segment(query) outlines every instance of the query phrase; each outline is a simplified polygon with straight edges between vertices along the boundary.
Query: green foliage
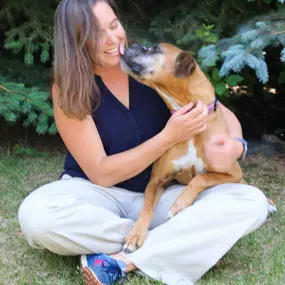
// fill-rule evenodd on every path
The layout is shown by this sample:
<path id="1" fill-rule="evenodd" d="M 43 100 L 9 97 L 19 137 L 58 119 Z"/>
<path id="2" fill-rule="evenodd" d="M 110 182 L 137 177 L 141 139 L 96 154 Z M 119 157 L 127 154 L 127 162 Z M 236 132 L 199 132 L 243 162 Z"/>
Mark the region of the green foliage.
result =
<path id="1" fill-rule="evenodd" d="M 29 156 L 30 157 L 49 157 L 49 154 L 47 152 L 43 152 L 36 149 L 35 148 L 27 147 L 22 146 L 22 145 L 17 144 L 15 145 L 14 145 L 12 153 L 17 156 L 25 157 Z"/>
<path id="2" fill-rule="evenodd" d="M 197 29 L 196 32 L 197 37 L 200 39 L 205 43 L 211 44 L 212 43 L 216 43 L 218 40 L 218 34 L 215 32 L 213 32 L 215 25 L 208 25 L 203 24 L 203 27 Z"/>
<path id="3" fill-rule="evenodd" d="M 134 2 L 129 0 L 116 0 L 122 14 L 122 21 L 130 39 L 135 39 L 146 45 L 151 45 L 155 42 L 167 42 L 172 43 L 193 54 L 213 84 L 218 96 L 228 96 L 228 88 L 240 84 L 243 80 L 243 70 L 247 65 L 255 71 L 257 77 L 263 84 L 269 80 L 269 74 L 264 53 L 269 46 L 276 46 L 283 47 L 280 56 L 281 65 L 285 62 L 285 33 L 284 0 L 248 0 L 238 1 L 226 0 L 220 1 L 168 0 L 164 1 L 138 0 Z M 53 60 L 53 16 L 59 0 L 38 1 L 30 0 L 2 0 L 0 11 L 0 31 L 5 31 L 3 55 L 18 57 L 24 62 L 25 66 L 36 70 L 39 65 L 51 68 Z M 0 116 L 4 117 L 8 122 L 14 122 L 22 117 L 25 125 L 33 124 L 39 133 L 56 133 L 56 128 L 53 122 L 52 109 L 47 95 L 48 77 L 44 76 L 41 83 L 34 82 L 39 73 L 29 76 L 22 75 L 12 79 L 10 73 L 18 74 L 18 69 L 8 70 L 8 64 L 2 67 L 0 57 L 0 65 L 3 76 L 0 80 L 0 85 L 8 90 L 1 89 L 0 98 Z M 277 75 L 280 84 L 285 82 L 284 71 Z M 33 86 L 38 86 L 37 90 L 33 90 Z M 23 85 L 17 85 L 18 80 Z"/>
<path id="4" fill-rule="evenodd" d="M 282 1 L 266 1 L 262 3 L 254 3 L 250 7 L 246 1 L 242 1 L 237 4 L 229 0 L 222 1 L 221 9 L 216 9 L 217 5 L 217 1 L 202 1 L 196 2 L 187 0 L 173 5 L 157 14 L 151 22 L 149 31 L 154 35 L 157 41 L 166 41 L 171 42 L 185 50 L 192 52 L 201 63 L 203 69 L 213 84 L 218 95 L 223 96 L 228 96 L 227 86 L 231 86 L 232 82 L 227 77 L 235 73 L 241 73 L 246 65 L 255 70 L 257 78 L 263 83 L 268 82 L 269 76 L 267 64 L 265 60 L 264 51 L 268 46 L 284 46 L 285 42 L 284 6 Z M 280 56 L 280 61 L 285 63 L 285 47 Z M 212 78 L 213 71 L 219 69 L 219 78 Z M 268 12 L 268 4 L 274 7 Z M 243 25 L 237 24 L 243 22 Z M 166 1 L 169 3 L 173 1 Z"/>
<path id="5" fill-rule="evenodd" d="M 33 66 L 38 63 L 47 64 L 52 60 L 53 54 L 53 16 L 55 8 L 59 1 L 52 1 L 44 2 L 29 0 L 20 1 L 14 0 L 5 1 L 0 9 L 0 19 L 2 28 L 5 30 L 5 36 L 4 49 L 13 53 L 21 55 L 26 67 Z M 22 73 L 19 81 L 25 83 L 18 83 L 13 80 L 15 74 L 19 73 L 18 69 L 9 70 L 9 63 L 3 63 L 2 58 L 0 62 L 2 73 L 2 77 L 0 77 L 0 116 L 5 118 L 6 122 L 13 123 L 21 119 L 24 126 L 34 126 L 39 134 L 54 134 L 58 132 L 54 122 L 53 115 L 53 110 L 50 102 L 48 93 L 46 91 L 47 87 L 47 83 L 39 82 L 40 88 L 36 87 L 35 83 L 33 82 L 34 76 L 28 79 L 22 74 L 26 73 L 31 74 L 27 68 Z M 27 87 L 26 84 L 27 84 L 33 87 Z"/>
<path id="6" fill-rule="evenodd" d="M 243 77 L 239 75 L 232 75 L 228 77 L 227 77 L 226 81 L 229 86 L 233 87 L 237 85 L 242 81 L 243 81 Z"/>
<path id="7" fill-rule="evenodd" d="M 242 76 L 238 75 L 231 75 L 225 78 L 221 78 L 219 74 L 219 70 L 215 67 L 211 69 L 211 73 L 210 71 L 206 72 L 206 75 L 211 82 L 214 87 L 216 93 L 218 97 L 222 96 L 223 97 L 228 97 L 229 95 L 228 88 L 236 86 L 244 80 L 244 78 Z"/>
<path id="8" fill-rule="evenodd" d="M 24 84 L 12 82 L 6 82 L 0 78 L 0 116 L 4 117 L 5 120 L 10 123 L 14 123 L 18 120 L 22 118 L 24 126 L 35 126 L 38 133 L 41 134 L 49 133 L 50 134 L 55 134 L 57 131 L 53 118 L 53 110 L 50 102 L 49 101 L 49 96 L 47 92 L 40 91 L 38 87 L 27 88 Z"/>
<path id="9" fill-rule="evenodd" d="M 224 96 L 228 97 L 229 96 L 228 87 L 233 87 L 237 85 L 243 80 L 243 77 L 238 75 L 231 75 L 225 78 L 223 78 L 219 75 L 219 71 L 216 66 L 216 57 L 213 56 L 208 58 L 207 67 L 204 71 L 214 87 L 215 91 L 218 96 Z M 209 44 L 216 43 L 218 40 L 218 36 L 216 32 L 212 32 L 215 26 L 213 25 L 205 26 L 207 25 L 203 24 L 203 27 L 196 30 L 196 33 L 199 39 L 203 41 L 204 45 Z"/>
<path id="10" fill-rule="evenodd" d="M 221 77 L 229 75 L 231 71 L 239 73 L 246 66 L 248 66 L 256 71 L 256 77 L 263 83 L 267 83 L 269 76 L 267 65 L 265 61 L 264 49 L 270 45 L 279 46 L 283 47 L 280 57 L 281 62 L 285 62 L 285 18 L 283 13 L 273 13 L 266 16 L 259 17 L 254 19 L 245 25 L 241 26 L 237 34 L 230 38 L 221 40 L 215 45 L 210 45 L 200 50 L 199 55 L 203 66 L 210 66 L 209 61 L 214 58 L 216 61 L 220 59 L 223 63 L 219 73 Z"/>
<path id="11" fill-rule="evenodd" d="M 52 57 L 53 39 L 53 15 L 55 6 L 60 1 L 50 1 L 42 3 L 40 1 L 26 0 L 21 1 L 12 0 L 8 1 L 4 1 L 4 4 L 0 11 L 0 18 L 1 22 L 5 23 L 5 42 L 4 47 L 9 50 L 12 50 L 14 54 L 23 53 L 23 59 L 26 65 L 33 65 L 36 54 L 39 55 L 42 63 L 46 63 Z"/>

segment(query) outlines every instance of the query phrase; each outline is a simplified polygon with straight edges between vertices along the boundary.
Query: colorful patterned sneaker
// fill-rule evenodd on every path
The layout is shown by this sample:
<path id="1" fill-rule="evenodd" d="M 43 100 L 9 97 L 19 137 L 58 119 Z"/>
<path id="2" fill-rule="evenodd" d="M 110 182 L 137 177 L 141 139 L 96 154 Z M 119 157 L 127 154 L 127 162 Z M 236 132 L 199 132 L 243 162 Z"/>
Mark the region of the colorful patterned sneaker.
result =
<path id="1" fill-rule="evenodd" d="M 91 254 L 89 255 L 82 255 L 80 259 L 81 266 L 84 284 L 87 285 L 110 285 L 121 279 L 122 276 L 125 276 L 126 266 L 125 262 L 118 260 L 112 258 L 105 254 Z"/>

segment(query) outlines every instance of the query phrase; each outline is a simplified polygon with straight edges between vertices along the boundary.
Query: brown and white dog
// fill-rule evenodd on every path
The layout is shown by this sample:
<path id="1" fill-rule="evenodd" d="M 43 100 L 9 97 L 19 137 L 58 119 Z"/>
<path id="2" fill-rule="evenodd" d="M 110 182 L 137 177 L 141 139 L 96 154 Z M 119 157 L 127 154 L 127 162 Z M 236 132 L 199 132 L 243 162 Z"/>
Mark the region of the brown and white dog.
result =
<path id="1" fill-rule="evenodd" d="M 121 68 L 135 79 L 140 82 L 156 90 L 170 110 L 174 111 L 191 102 L 197 103 L 200 100 L 209 107 L 209 112 L 206 131 L 192 138 L 191 140 L 179 143 L 170 149 L 154 163 L 150 180 L 145 191 L 144 205 L 137 221 L 125 240 L 124 251 L 129 253 L 142 246 L 147 236 L 148 231 L 152 218 L 154 208 L 162 194 L 164 189 L 171 181 L 176 180 L 179 184 L 187 185 L 185 189 L 177 198 L 169 212 L 170 218 L 185 208 L 191 205 L 199 193 L 207 188 L 218 184 L 229 183 L 244 183 L 242 179 L 242 171 L 237 161 L 234 163 L 229 171 L 224 173 L 218 173 L 207 161 L 204 152 L 204 147 L 212 135 L 228 133 L 227 126 L 223 116 L 222 111 L 215 98 L 215 91 L 212 85 L 193 58 L 189 52 L 183 51 L 176 47 L 169 44 L 156 44 L 150 50 L 138 44 L 133 44 L 130 48 L 126 48 L 121 58 Z"/>

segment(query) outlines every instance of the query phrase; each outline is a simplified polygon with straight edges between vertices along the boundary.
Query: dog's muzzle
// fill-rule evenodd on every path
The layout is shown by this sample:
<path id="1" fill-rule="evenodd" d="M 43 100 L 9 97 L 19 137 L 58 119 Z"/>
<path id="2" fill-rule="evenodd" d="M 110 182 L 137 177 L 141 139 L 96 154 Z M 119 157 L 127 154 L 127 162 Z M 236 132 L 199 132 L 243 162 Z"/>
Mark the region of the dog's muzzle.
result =
<path id="1" fill-rule="evenodd" d="M 122 69 L 126 72 L 131 72 L 137 75 L 141 75 L 142 72 L 144 68 L 143 65 L 136 62 L 135 59 L 142 55 L 143 55 L 144 48 L 142 45 L 138 44 L 134 44 L 129 48 L 125 48 L 124 51 L 124 55 L 121 55 L 121 65 Z"/>
<path id="2" fill-rule="evenodd" d="M 161 49 L 159 45 L 157 44 L 155 45 L 151 48 L 144 47 L 143 45 L 135 43 L 129 48 L 125 48 L 124 51 L 124 55 L 121 55 L 121 66 L 124 71 L 128 73 L 132 72 L 134 74 L 138 76 L 141 76 L 144 72 L 144 71 L 148 70 L 149 66 L 147 66 L 145 61 L 142 59 L 146 59 L 146 57 L 150 57 L 158 53 L 161 53 Z"/>

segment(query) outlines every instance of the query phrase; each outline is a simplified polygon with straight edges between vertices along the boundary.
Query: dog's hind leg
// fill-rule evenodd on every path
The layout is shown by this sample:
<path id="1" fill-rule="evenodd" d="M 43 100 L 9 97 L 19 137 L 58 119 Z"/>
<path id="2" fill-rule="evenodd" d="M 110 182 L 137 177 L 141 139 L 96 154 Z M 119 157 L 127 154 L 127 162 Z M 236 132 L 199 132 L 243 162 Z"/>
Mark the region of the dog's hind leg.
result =
<path id="1" fill-rule="evenodd" d="M 236 183 L 241 181 L 241 177 L 234 176 L 229 174 L 211 173 L 206 173 L 204 174 L 199 174 L 193 178 L 189 184 L 186 187 L 183 192 L 179 195 L 174 203 L 171 208 L 168 215 L 170 219 L 171 218 L 189 206 L 193 203 L 198 194 L 207 188 L 215 185 L 227 183 Z"/>

